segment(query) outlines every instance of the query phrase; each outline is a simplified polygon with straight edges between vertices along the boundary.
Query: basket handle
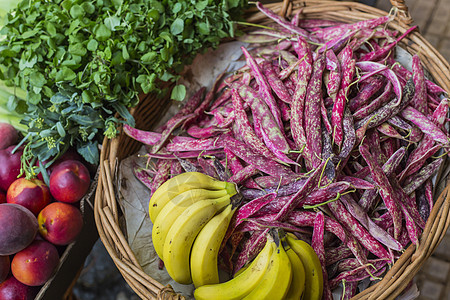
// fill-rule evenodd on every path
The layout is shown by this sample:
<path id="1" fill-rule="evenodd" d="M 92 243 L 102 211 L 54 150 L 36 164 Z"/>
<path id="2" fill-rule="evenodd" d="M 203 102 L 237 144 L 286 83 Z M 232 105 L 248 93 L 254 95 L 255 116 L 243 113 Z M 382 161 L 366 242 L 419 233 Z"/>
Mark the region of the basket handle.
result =
<path id="1" fill-rule="evenodd" d="M 409 25 L 414 22 L 413 21 L 413 20 L 406 5 L 404 0 L 390 0 L 391 4 L 398 9 L 398 13 L 399 21 L 405 24 L 405 25 Z"/>

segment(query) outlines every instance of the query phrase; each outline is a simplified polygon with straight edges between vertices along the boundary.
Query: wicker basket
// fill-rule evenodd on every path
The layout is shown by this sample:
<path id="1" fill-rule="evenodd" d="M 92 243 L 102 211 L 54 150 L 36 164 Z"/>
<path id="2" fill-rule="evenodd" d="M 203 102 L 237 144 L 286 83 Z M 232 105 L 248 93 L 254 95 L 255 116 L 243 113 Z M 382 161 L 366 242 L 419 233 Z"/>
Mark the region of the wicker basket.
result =
<path id="1" fill-rule="evenodd" d="M 126 240 L 119 224 L 120 211 L 116 200 L 114 184 L 114 178 L 119 161 L 134 153 L 140 148 L 141 144 L 123 134 L 112 140 L 105 139 L 102 146 L 100 175 L 95 200 L 95 219 L 100 237 L 111 257 L 127 282 L 142 299 L 184 299 L 170 288 L 163 285 L 144 273 Z M 412 245 L 405 251 L 381 281 L 356 295 L 353 299 L 392 299 L 401 293 L 417 273 L 426 260 L 433 252 L 444 236 L 450 223 L 449 211 L 450 199 L 448 184 L 436 201 L 420 240 L 419 247 Z M 355 2 L 328 1 L 318 0 L 295 0 L 269 4 L 265 5 L 278 14 L 289 17 L 301 10 L 303 18 L 315 18 L 353 23 L 362 20 L 379 17 L 387 14 L 387 12 Z M 450 91 L 450 84 L 449 63 L 417 32 L 415 31 L 402 41 L 401 46 L 410 53 L 419 53 L 421 59 L 436 82 L 447 91 Z M 136 128 L 147 130 L 151 129 L 159 120 L 160 116 L 164 115 L 170 105 L 170 101 L 150 96 L 143 97 L 138 107 L 132 111 L 136 121 Z M 403 0 L 391 0 L 392 7 L 397 9 L 396 19 L 389 23 L 389 27 L 403 33 L 408 29 L 412 21 L 407 8 Z M 253 23 L 266 24 L 270 23 L 269 19 L 255 9 L 251 9 L 246 12 L 246 20 Z"/>

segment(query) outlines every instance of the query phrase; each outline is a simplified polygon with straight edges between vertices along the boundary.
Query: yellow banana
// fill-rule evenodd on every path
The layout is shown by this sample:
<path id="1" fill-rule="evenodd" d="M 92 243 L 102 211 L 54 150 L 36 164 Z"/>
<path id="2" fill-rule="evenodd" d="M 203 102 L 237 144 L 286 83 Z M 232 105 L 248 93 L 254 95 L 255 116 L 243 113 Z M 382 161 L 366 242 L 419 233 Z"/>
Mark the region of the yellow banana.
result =
<path id="1" fill-rule="evenodd" d="M 287 295 L 285 296 L 285 300 L 298 300 L 302 299 L 302 295 L 305 289 L 305 269 L 301 260 L 292 248 L 288 245 L 286 240 L 286 252 L 288 256 L 291 263 L 293 272 L 291 284 L 288 291 Z"/>
<path id="2" fill-rule="evenodd" d="M 194 296 L 196 300 L 237 300 L 241 299 L 250 293 L 258 284 L 262 279 L 271 261 L 272 253 L 276 250 L 276 246 L 273 240 L 268 239 L 264 247 L 261 251 L 245 270 L 237 276 L 228 281 L 221 283 L 201 286 L 194 291 Z"/>
<path id="3" fill-rule="evenodd" d="M 199 287 L 203 285 L 219 283 L 218 262 L 218 253 L 232 217 L 236 209 L 237 208 L 230 204 L 219 214 L 215 216 L 205 225 L 196 238 L 191 251 L 190 262 L 192 280 L 195 287 Z"/>
<path id="4" fill-rule="evenodd" d="M 290 233 L 286 233 L 286 238 L 289 245 L 295 252 L 298 255 L 302 262 L 305 270 L 305 286 L 306 286 L 303 297 L 304 300 L 318 300 L 322 299 L 323 289 L 323 275 L 320 262 L 316 254 L 311 246 L 307 243 L 303 241 L 298 239 Z"/>
<path id="5" fill-rule="evenodd" d="M 276 251 L 272 254 L 271 261 L 266 271 L 264 276 L 258 285 L 245 297 L 242 299 L 249 300 L 282 300 L 288 292 L 292 278 L 292 266 L 288 256 L 279 239 Z"/>
<path id="6" fill-rule="evenodd" d="M 162 184 L 152 195 L 149 202 L 149 214 L 152 224 L 161 210 L 170 200 L 185 191 L 193 189 L 199 189 L 218 190 L 225 189 L 232 197 L 236 192 L 236 188 L 234 183 L 217 180 L 205 174 L 198 172 L 185 172 L 173 177 Z"/>
<path id="7" fill-rule="evenodd" d="M 190 255 L 193 242 L 200 231 L 215 214 L 226 206 L 230 204 L 230 199 L 227 197 L 216 199 L 201 200 L 191 205 L 185 210 L 181 214 L 172 225 L 167 234 L 163 248 L 163 260 L 167 271 L 173 280 L 182 284 L 188 284 L 192 282 L 190 267 Z"/>
<path id="8" fill-rule="evenodd" d="M 165 239 L 170 228 L 180 214 L 195 202 L 208 199 L 216 199 L 224 197 L 230 198 L 226 190 L 217 190 L 195 189 L 191 189 L 180 194 L 167 203 L 157 216 L 153 225 L 152 232 L 152 241 L 157 254 L 162 260 L 163 256 L 163 251 Z"/>
<path id="9" fill-rule="evenodd" d="M 242 267 L 236 272 L 235 271 L 234 277 L 235 277 L 242 273 L 243 272 L 249 267 L 250 263 L 248 263 Z"/>

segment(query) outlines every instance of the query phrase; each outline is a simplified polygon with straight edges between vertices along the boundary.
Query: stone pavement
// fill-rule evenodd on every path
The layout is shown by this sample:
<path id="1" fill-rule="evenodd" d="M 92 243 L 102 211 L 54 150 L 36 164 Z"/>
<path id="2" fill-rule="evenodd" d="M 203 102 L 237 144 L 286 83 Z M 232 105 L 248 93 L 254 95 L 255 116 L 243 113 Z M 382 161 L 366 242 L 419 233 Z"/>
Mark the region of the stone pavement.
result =
<path id="1" fill-rule="evenodd" d="M 74 300 L 138 300 L 139 298 L 129 286 L 124 279 L 113 262 L 107 251 L 99 238 L 85 262 L 85 265 L 73 289 Z"/>
<path id="2" fill-rule="evenodd" d="M 418 25 L 420 32 L 444 57 L 448 61 L 450 61 L 450 0 L 404 0 L 409 9 L 411 15 L 414 21 L 413 25 Z M 389 0 L 376 0 L 376 7 L 388 12 L 392 6 Z"/>
<path id="3" fill-rule="evenodd" d="M 427 261 L 419 273 L 416 277 L 416 281 L 420 292 L 419 300 L 450 300 L 450 230 L 449 230 L 443 240 L 434 253 Z"/>

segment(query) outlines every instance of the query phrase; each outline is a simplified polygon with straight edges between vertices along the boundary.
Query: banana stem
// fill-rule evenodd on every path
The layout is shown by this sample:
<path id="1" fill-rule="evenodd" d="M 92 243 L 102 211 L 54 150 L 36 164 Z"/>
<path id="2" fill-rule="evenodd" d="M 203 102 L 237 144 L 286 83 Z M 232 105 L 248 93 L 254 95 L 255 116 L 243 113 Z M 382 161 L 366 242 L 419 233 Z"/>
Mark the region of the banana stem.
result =
<path id="1" fill-rule="evenodd" d="M 244 198 L 239 192 L 231 197 L 231 204 L 233 209 L 240 207 L 243 202 Z"/>

